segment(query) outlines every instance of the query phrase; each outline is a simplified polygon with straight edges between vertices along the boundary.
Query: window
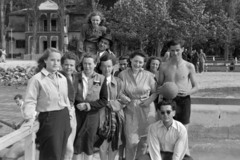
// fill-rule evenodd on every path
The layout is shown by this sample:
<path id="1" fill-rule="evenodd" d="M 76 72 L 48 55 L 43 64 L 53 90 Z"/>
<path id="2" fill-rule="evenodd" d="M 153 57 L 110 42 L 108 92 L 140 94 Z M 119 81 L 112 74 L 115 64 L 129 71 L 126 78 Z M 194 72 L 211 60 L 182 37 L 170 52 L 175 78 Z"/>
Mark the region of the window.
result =
<path id="1" fill-rule="evenodd" d="M 51 28 L 52 30 L 50 31 L 57 31 L 57 21 L 55 20 L 51 20 Z"/>
<path id="2" fill-rule="evenodd" d="M 25 40 L 16 40 L 16 48 L 25 48 Z"/>

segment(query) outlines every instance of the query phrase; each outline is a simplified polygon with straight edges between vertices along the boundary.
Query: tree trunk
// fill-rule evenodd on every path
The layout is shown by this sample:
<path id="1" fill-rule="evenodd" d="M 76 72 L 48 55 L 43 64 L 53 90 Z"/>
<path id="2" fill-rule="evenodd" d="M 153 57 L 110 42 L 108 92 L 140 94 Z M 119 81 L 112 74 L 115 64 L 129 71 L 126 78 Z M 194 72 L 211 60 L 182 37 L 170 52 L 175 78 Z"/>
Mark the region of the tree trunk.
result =
<path id="1" fill-rule="evenodd" d="M 6 46 L 5 33 L 6 35 L 5 30 L 5 0 L 1 0 L 1 43 L 2 41 L 1 45 L 2 44 L 1 48 L 5 50 L 6 48 Z"/>
<path id="2" fill-rule="evenodd" d="M 98 7 L 99 0 L 91 0 L 92 4 L 92 10 L 95 11 L 97 10 L 97 5 Z"/>
<path id="3" fill-rule="evenodd" d="M 33 57 L 32 57 L 35 53 L 36 55 L 37 44 L 38 36 L 37 36 L 39 21 L 39 8 L 38 10 L 39 2 L 41 0 L 35 0 L 33 3 L 33 8 L 32 12 L 30 9 L 30 18 L 32 19 L 33 23 L 33 40 L 31 48 L 31 59 L 33 59 Z"/>
<path id="4" fill-rule="evenodd" d="M 59 14 L 57 15 L 59 15 L 60 31 L 60 40 L 61 46 L 60 44 L 61 48 L 58 50 L 61 50 L 64 54 L 66 50 L 65 49 L 67 48 L 63 46 L 65 46 L 64 41 L 65 33 L 65 29 L 64 31 L 65 26 L 67 27 L 66 23 L 64 22 L 66 22 L 65 9 L 65 0 L 59 0 L 59 11 L 58 9 Z"/>
<path id="5" fill-rule="evenodd" d="M 156 51 L 156 55 L 157 57 L 161 57 L 161 51 L 163 47 L 163 45 L 161 41 L 159 40 L 157 40 Z"/>

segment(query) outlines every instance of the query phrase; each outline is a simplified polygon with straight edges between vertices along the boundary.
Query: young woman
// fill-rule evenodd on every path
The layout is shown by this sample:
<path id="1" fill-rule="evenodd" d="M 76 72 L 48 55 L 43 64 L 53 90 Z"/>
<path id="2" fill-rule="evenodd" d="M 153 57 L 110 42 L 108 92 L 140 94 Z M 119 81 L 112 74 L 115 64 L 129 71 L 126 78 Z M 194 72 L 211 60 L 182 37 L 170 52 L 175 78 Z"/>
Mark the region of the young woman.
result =
<path id="1" fill-rule="evenodd" d="M 124 127 L 126 142 L 126 160 L 133 160 L 143 154 L 144 154 L 144 144 L 146 143 L 146 139 L 147 129 L 150 124 L 155 122 L 156 110 L 153 102 L 156 97 L 156 82 L 153 74 L 147 71 L 142 68 L 144 64 L 145 56 L 146 55 L 142 53 L 137 51 L 130 55 L 130 67 L 123 71 L 119 74 L 119 78 L 123 80 L 123 92 L 126 96 L 123 102 L 127 105 L 124 109 L 125 117 Z"/>
<path id="2" fill-rule="evenodd" d="M 161 64 L 161 62 L 160 58 L 156 57 L 157 56 L 153 56 L 149 58 L 146 65 L 146 70 L 147 70 L 153 73 L 154 74 L 156 74 L 158 71 Z"/>
<path id="3" fill-rule="evenodd" d="M 93 156 L 94 150 L 94 145 L 97 139 L 98 139 L 97 134 L 98 129 L 100 121 L 100 110 L 107 106 L 108 100 L 108 95 L 106 81 L 104 76 L 97 73 L 94 70 L 96 66 L 96 62 L 97 60 L 95 55 L 91 54 L 86 54 L 83 56 L 82 63 L 83 71 L 78 74 L 74 82 L 74 85 L 76 89 L 76 95 L 75 102 L 76 110 L 77 126 L 77 130 L 76 137 L 74 143 L 74 153 L 76 154 L 74 157 L 75 160 L 91 160 Z"/>
<path id="4" fill-rule="evenodd" d="M 68 97 L 70 101 L 71 106 L 70 109 L 70 117 L 71 133 L 68 139 L 66 151 L 66 153 L 64 157 L 64 160 L 72 160 L 73 154 L 74 153 L 73 148 L 73 144 L 76 133 L 76 119 L 74 103 L 75 99 L 75 89 L 73 83 L 74 79 L 75 81 L 76 69 L 75 71 L 76 66 L 78 63 L 78 58 L 75 53 L 69 52 L 68 52 L 64 54 L 64 55 L 61 59 L 62 70 L 61 73 L 66 77 L 68 86 Z"/>
<path id="5" fill-rule="evenodd" d="M 101 160 L 114 160 L 120 145 L 121 145 L 121 141 L 120 139 L 121 137 L 123 120 L 124 116 L 122 108 L 124 106 L 120 103 L 119 99 L 121 98 L 122 85 L 122 81 L 118 78 L 113 76 L 112 74 L 116 60 L 115 56 L 108 54 L 104 54 L 100 59 L 99 66 L 98 66 L 101 73 L 105 76 L 107 80 L 108 94 L 108 104 L 106 108 L 101 113 L 101 117 L 105 117 L 100 122 L 102 130 L 108 130 L 104 133 L 108 133 L 107 137 L 101 138 L 99 141 L 101 145 L 100 150 L 100 156 Z"/>
<path id="6" fill-rule="evenodd" d="M 79 46 L 79 50 L 82 54 L 84 52 L 96 54 L 97 50 L 97 45 L 99 37 L 106 33 L 106 27 L 102 26 L 105 20 L 102 13 L 98 11 L 97 11 L 90 13 L 87 17 L 87 24 L 84 24 L 82 27 L 80 35 Z"/>
<path id="7" fill-rule="evenodd" d="M 56 49 L 52 48 L 48 48 L 43 54 L 43 55 L 38 61 L 38 65 L 37 74 L 32 77 L 29 81 L 24 102 L 24 117 L 29 120 L 29 126 L 33 125 L 35 115 L 35 111 L 39 112 L 38 118 L 40 125 L 38 132 L 36 133 L 37 137 L 36 140 L 39 145 L 40 154 L 39 159 L 42 160 L 62 160 L 65 154 L 67 141 L 71 131 L 70 126 L 70 120 L 69 111 L 70 103 L 68 97 L 68 89 L 67 82 L 66 78 L 62 74 L 58 72 L 60 65 L 61 56 L 61 52 Z"/>

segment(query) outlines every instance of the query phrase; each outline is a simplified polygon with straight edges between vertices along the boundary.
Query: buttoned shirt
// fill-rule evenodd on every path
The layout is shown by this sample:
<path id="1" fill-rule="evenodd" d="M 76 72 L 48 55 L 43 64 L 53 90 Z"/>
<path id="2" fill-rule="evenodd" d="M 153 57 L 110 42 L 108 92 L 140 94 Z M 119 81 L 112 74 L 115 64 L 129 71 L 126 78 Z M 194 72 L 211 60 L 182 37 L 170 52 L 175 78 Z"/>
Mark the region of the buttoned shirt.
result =
<path id="1" fill-rule="evenodd" d="M 162 160 L 160 151 L 168 152 L 172 152 L 173 154 L 172 160 L 182 160 L 186 153 L 188 148 L 188 137 L 186 128 L 180 122 L 173 120 L 173 122 L 171 126 L 167 129 L 161 120 L 153 124 L 149 127 L 148 138 L 148 149 L 152 160 Z"/>
<path id="2" fill-rule="evenodd" d="M 34 115 L 35 111 L 40 112 L 46 112 L 50 111 L 61 110 L 65 108 L 66 107 L 70 107 L 70 103 L 68 97 L 68 89 L 66 77 L 61 74 L 57 72 L 53 75 L 44 68 L 40 72 L 35 75 L 29 80 L 25 98 L 23 110 L 25 119 L 35 118 L 34 117 Z"/>
<path id="3" fill-rule="evenodd" d="M 86 75 L 85 75 L 83 71 L 82 73 L 83 87 L 83 97 L 85 101 L 88 91 L 88 79 Z"/>

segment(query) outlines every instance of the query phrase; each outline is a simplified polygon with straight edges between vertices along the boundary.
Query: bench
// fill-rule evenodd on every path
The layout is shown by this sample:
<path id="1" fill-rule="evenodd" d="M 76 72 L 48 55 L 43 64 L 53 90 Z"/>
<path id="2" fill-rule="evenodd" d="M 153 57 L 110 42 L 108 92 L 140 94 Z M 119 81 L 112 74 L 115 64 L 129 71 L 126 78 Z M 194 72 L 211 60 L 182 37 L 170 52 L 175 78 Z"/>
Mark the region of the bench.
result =
<path id="1" fill-rule="evenodd" d="M 236 65 L 224 64 L 205 64 L 205 72 L 236 72 L 240 72 L 240 65 Z M 230 68 L 230 67 L 234 67 L 234 70 L 231 71 Z"/>

